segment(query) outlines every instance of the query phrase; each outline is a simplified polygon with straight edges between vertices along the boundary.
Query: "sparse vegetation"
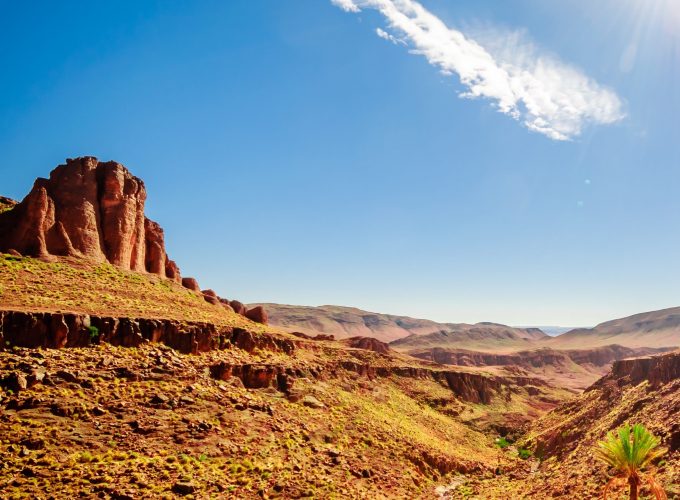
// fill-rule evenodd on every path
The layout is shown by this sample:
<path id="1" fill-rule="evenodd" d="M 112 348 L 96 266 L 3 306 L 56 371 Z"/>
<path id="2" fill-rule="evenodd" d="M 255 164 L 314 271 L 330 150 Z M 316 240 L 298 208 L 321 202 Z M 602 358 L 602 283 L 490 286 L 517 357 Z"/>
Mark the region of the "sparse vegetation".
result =
<path id="1" fill-rule="evenodd" d="M 64 258 L 52 263 L 29 257 L 19 257 L 0 253 L 0 301 L 4 308 L 40 312 L 73 312 L 104 316 L 125 317 L 160 318 L 209 322 L 219 325 L 245 327 L 254 331 L 264 331 L 265 327 L 249 322 L 242 317 L 221 307 L 207 303 L 199 294 L 193 293 L 174 281 L 151 274 L 141 274 L 120 269 L 108 263 L 96 264 Z M 88 287 L 77 287 L 73 283 L 87 283 Z"/>
<path id="2" fill-rule="evenodd" d="M 496 440 L 496 444 L 499 448 L 503 449 L 507 448 L 510 444 L 505 437 L 501 437 Z"/>
<path id="3" fill-rule="evenodd" d="M 92 343 L 96 343 L 99 339 L 99 329 L 95 326 L 89 326 L 88 328 L 90 340 Z"/>

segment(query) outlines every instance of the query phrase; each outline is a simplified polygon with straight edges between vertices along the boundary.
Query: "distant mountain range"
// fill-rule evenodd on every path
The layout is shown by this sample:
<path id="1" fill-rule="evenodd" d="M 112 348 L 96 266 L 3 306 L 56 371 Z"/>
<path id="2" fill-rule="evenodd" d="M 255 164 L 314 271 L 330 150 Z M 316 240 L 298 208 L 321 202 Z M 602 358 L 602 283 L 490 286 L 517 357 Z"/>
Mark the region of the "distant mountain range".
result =
<path id="1" fill-rule="evenodd" d="M 430 320 L 365 311 L 357 308 L 329 305 L 315 307 L 274 304 L 250 304 L 264 306 L 268 312 L 271 324 L 292 331 L 298 331 L 312 335 L 321 333 L 334 335 L 338 339 L 360 336 L 372 337 L 391 344 L 394 349 L 405 351 L 418 348 L 447 348 L 466 349 L 484 352 L 509 352 L 543 348 L 560 349 L 586 349 L 612 345 L 619 345 L 630 348 L 667 348 L 680 346 L 680 307 L 642 313 L 600 324 L 592 328 L 544 327 L 514 327 L 487 322 L 474 324 L 454 323 L 441 323 Z"/>
<path id="2" fill-rule="evenodd" d="M 264 306 L 268 313 L 270 323 L 290 331 L 298 331 L 308 334 L 330 334 L 340 339 L 358 336 L 372 337 L 384 342 L 403 341 L 407 346 L 412 338 L 423 338 L 425 342 L 433 344 L 448 343 L 454 339 L 468 343 L 470 348 L 477 347 L 478 342 L 492 339 L 503 344 L 510 344 L 518 342 L 525 348 L 528 341 L 547 338 L 546 334 L 535 328 L 516 328 L 489 322 L 479 323 L 474 325 L 449 323 L 439 323 L 431 320 L 411 318 L 411 317 L 370 312 L 351 307 L 328 305 L 318 307 L 275 304 L 257 304 Z"/>
<path id="3" fill-rule="evenodd" d="M 680 347 L 680 306 L 661 310 L 641 313 L 627 317 L 604 322 L 592 328 L 580 328 L 572 330 L 550 340 L 548 345 L 553 348 L 563 348 L 567 346 L 577 348 L 590 348 L 613 344 L 617 344 L 632 348 L 645 347 Z"/>

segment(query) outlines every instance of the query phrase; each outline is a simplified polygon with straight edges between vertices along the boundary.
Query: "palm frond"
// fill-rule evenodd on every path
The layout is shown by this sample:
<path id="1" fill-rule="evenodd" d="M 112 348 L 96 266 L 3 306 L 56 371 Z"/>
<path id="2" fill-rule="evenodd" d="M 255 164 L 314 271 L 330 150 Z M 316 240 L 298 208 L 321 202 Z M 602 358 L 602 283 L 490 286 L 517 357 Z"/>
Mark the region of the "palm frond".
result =
<path id="1" fill-rule="evenodd" d="M 608 482 L 604 491 L 605 498 L 613 485 L 619 480 L 632 480 L 636 485 L 640 483 L 642 470 L 649 465 L 656 459 L 663 455 L 667 450 L 660 447 L 660 441 L 641 424 L 632 425 L 624 425 L 615 432 L 609 432 L 604 440 L 599 441 L 595 453 L 596 457 L 616 470 L 617 475 Z M 665 500 L 666 496 L 661 486 L 649 475 L 644 476 L 657 500 Z"/>
<path id="2" fill-rule="evenodd" d="M 663 488 L 656 480 L 652 475 L 648 474 L 644 476 L 644 478 L 649 486 L 651 493 L 655 496 L 656 500 L 667 500 L 667 496 Z"/>
<path id="3" fill-rule="evenodd" d="M 625 478 L 621 476 L 613 476 L 615 477 L 611 478 L 605 486 L 603 493 L 603 500 L 607 500 L 610 489 L 616 484 L 625 481 Z"/>

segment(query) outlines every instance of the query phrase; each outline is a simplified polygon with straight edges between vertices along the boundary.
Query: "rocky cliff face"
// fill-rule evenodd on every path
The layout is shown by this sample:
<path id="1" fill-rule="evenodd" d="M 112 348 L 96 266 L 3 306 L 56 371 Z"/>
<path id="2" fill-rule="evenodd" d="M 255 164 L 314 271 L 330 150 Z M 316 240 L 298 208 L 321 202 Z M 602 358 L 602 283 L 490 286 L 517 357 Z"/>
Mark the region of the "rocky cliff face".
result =
<path id="1" fill-rule="evenodd" d="M 314 350 L 315 345 L 304 345 L 299 341 L 266 334 L 257 334 L 241 328 L 221 327 L 210 323 L 138 318 L 122 318 L 72 314 L 32 313 L 12 311 L 0 311 L 0 347 L 53 348 L 84 347 L 105 342 L 117 346 L 136 347 L 151 343 L 160 343 L 184 353 L 200 353 L 235 347 L 250 353 L 256 349 L 291 354 L 302 346 Z M 287 380 L 283 375 L 314 378 L 333 378 L 338 376 L 338 371 L 345 370 L 370 379 L 393 376 L 434 380 L 446 387 L 464 401 L 487 404 L 499 396 L 509 401 L 511 394 L 529 385 L 538 391 L 545 383 L 533 377 L 498 377 L 479 374 L 412 366 L 377 365 L 354 360 L 339 361 L 335 364 L 319 365 L 302 374 L 283 371 L 274 365 L 254 365 L 246 368 L 225 362 L 211 368 L 214 377 L 225 380 L 232 376 L 238 376 L 247 387 L 285 386 Z"/>
<path id="2" fill-rule="evenodd" d="M 436 347 L 431 349 L 415 350 L 407 352 L 412 356 L 429 361 L 445 364 L 463 366 L 518 366 L 528 368 L 539 368 L 547 366 L 566 366 L 571 362 L 581 365 L 591 365 L 597 367 L 605 367 L 616 361 L 627 357 L 648 355 L 655 353 L 664 352 L 664 349 L 642 348 L 628 348 L 617 345 L 611 345 L 597 348 L 578 350 L 558 350 L 545 348 L 506 354 L 499 354 L 458 349 L 451 349 Z"/>
<path id="3" fill-rule="evenodd" d="M 48 179 L 38 178 L 29 194 L 19 204 L 8 198 L 0 197 L 0 252 L 51 260 L 63 257 L 110 263 L 125 270 L 150 273 L 181 283 L 186 288 L 202 294 L 206 302 L 231 309 L 229 302 L 209 290 L 202 292 L 195 279 L 181 277 L 178 265 L 168 257 L 165 247 L 164 233 L 160 225 L 145 216 L 146 189 L 142 180 L 134 176 L 122 164 L 112 161 L 104 163 L 90 156 L 72 159 L 54 169 Z M 249 309 L 243 307 L 236 311 L 254 322 L 268 323 L 268 315 L 261 306 Z"/>
<path id="4" fill-rule="evenodd" d="M 635 385 L 647 380 L 653 388 L 680 378 L 680 350 L 675 352 L 662 356 L 656 356 L 616 361 L 613 365 L 610 376 L 599 381 L 598 384 L 603 384 L 610 380 L 615 380 L 620 384 L 630 384 Z"/>
<path id="5" fill-rule="evenodd" d="M 164 245 L 163 231 L 158 224 L 146 218 L 144 212 L 146 193 L 144 183 L 117 162 L 101 162 L 92 156 L 69 160 L 52 171 L 48 179 L 40 178 L 36 180 L 32 190 L 20 204 L 0 214 L 0 251 L 16 251 L 24 255 L 46 258 L 61 256 L 84 258 L 102 262 L 107 261 L 116 266 L 133 271 L 153 273 L 178 281 L 180 277 L 178 268 L 167 256 Z"/>
<path id="6" fill-rule="evenodd" d="M 117 346 L 135 347 L 151 342 L 164 344 L 184 353 L 198 353 L 220 349 L 233 345 L 249 352 L 256 348 L 288 353 L 292 353 L 295 348 L 295 342 L 270 335 L 259 335 L 243 329 L 215 325 L 211 323 L 182 321 L 159 319 L 94 316 L 85 314 L 57 313 L 38 313 L 11 311 L 0 311 L 0 342 L 2 347 L 16 346 L 30 348 L 50 348 L 83 347 L 104 342 Z"/>

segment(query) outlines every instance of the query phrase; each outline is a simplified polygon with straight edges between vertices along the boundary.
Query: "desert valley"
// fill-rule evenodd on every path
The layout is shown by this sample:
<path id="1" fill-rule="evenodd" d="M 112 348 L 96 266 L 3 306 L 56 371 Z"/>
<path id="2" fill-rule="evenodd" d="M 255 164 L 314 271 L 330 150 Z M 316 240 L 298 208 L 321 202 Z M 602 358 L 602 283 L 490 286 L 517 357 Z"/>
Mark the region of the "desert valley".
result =
<path id="1" fill-rule="evenodd" d="M 338 0 L 50 1 L 1 2 L 0 34 L 0 500 L 290 500 L 680 500 L 680 0 Z"/>
<path id="2" fill-rule="evenodd" d="M 40 180 L 20 203 L 3 197 L 0 218 L 0 379 L 3 390 L 0 401 L 0 489 L 3 498 L 554 498 L 598 498 L 612 472 L 594 456 L 596 443 L 624 423 L 644 424 L 667 448 L 663 460 L 655 462 L 655 478 L 670 499 L 680 496 L 680 308 L 644 313 L 551 337 L 536 328 L 515 328 L 494 323 L 450 324 L 336 306 L 314 307 L 241 303 L 227 290 L 204 290 L 167 256 L 162 227 L 145 217 L 146 185 L 120 164 L 86 157 L 71 159 Z"/>

